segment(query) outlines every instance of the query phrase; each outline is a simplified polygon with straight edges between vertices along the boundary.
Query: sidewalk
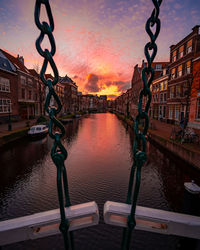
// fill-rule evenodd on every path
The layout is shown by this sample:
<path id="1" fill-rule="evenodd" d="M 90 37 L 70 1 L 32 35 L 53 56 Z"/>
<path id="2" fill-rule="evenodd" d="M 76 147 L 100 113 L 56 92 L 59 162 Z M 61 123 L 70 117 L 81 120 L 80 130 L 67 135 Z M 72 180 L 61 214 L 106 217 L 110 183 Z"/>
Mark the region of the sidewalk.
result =
<path id="1" fill-rule="evenodd" d="M 150 120 L 150 124 L 153 124 L 153 128 L 152 130 L 155 130 L 157 135 L 158 135 L 167 139 L 170 139 L 173 127 L 174 129 L 175 127 L 177 131 L 181 130 L 181 127 L 178 125 L 169 124 L 163 121 L 164 122 L 162 122 L 158 120 Z M 196 129 L 193 129 L 195 133 L 199 135 L 200 137 L 200 131 Z M 150 131 L 151 129 L 151 127 L 149 127 Z"/>
<path id="2" fill-rule="evenodd" d="M 22 121 L 17 122 L 13 122 L 11 123 L 12 127 L 12 130 L 10 131 L 8 131 L 8 123 L 4 124 L 0 124 L 0 137 L 2 137 L 6 135 L 8 135 L 20 129 L 27 128 L 28 128 L 27 126 L 27 122 L 28 120 L 24 120 Z M 30 126 L 34 125 L 35 124 L 37 119 L 32 119 L 34 120 L 29 120 L 29 127 Z"/>
<path id="3" fill-rule="evenodd" d="M 153 124 L 153 127 L 156 132 L 156 134 L 167 139 L 170 139 L 171 133 L 173 128 L 176 127 L 178 129 L 179 129 L 181 128 L 177 125 L 167 124 L 169 123 L 158 121 L 160 120 L 152 120 L 149 122 Z"/>

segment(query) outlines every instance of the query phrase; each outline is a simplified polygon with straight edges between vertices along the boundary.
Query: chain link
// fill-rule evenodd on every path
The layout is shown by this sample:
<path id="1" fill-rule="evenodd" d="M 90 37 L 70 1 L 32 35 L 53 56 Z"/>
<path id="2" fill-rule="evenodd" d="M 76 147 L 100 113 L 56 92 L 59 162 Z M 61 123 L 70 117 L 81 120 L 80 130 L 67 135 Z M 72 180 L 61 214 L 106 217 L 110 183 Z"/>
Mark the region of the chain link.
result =
<path id="1" fill-rule="evenodd" d="M 154 75 L 154 70 L 151 66 L 157 53 L 157 46 L 155 42 L 159 34 L 160 30 L 160 19 L 158 18 L 160 10 L 160 6 L 163 0 L 152 0 L 155 7 L 150 17 L 147 21 L 145 27 L 146 31 L 150 38 L 150 42 L 147 43 L 144 48 L 144 52 L 147 62 L 147 66 L 143 67 L 142 74 L 143 88 L 140 92 L 139 96 L 138 109 L 138 114 L 136 117 L 134 125 L 134 146 L 133 144 L 134 161 L 132 166 L 130 175 L 128 191 L 126 203 L 128 204 L 132 204 L 130 215 L 128 218 L 128 228 L 124 229 L 123 233 L 122 248 L 124 250 L 128 250 L 130 246 L 131 235 L 132 231 L 136 225 L 135 216 L 136 205 L 140 187 L 141 177 L 141 168 L 145 163 L 147 159 L 146 150 L 146 136 L 148 131 L 149 123 L 149 118 L 148 114 L 150 106 L 151 100 L 151 95 L 150 86 L 152 82 Z M 142 132 L 139 128 L 140 120 L 144 120 L 144 127 Z M 133 193 L 133 189 L 135 170 L 136 174 L 134 191 Z M 147 101 L 144 108 L 143 107 L 144 100 L 146 97 Z M 154 34 L 151 29 L 155 25 L 156 25 Z M 152 51 L 151 56 L 149 51 Z"/>
<path id="2" fill-rule="evenodd" d="M 54 23 L 50 5 L 48 0 L 36 0 L 34 17 L 36 25 L 41 32 L 39 36 L 36 41 L 36 48 L 38 52 L 44 59 L 40 74 L 40 77 L 42 81 L 48 89 L 48 93 L 46 97 L 45 104 L 45 110 L 49 115 L 50 120 L 49 125 L 49 135 L 54 141 L 51 151 L 51 156 L 53 161 L 57 168 L 57 184 L 58 196 L 60 208 L 61 219 L 61 223 L 59 228 L 64 237 L 65 249 L 73 249 L 73 237 L 72 232 L 68 233 L 69 223 L 65 215 L 65 206 L 67 207 L 71 205 L 69 194 L 67 175 L 66 169 L 64 163 L 67 157 L 67 152 L 61 142 L 61 138 L 65 135 L 65 129 L 63 125 L 56 119 L 56 115 L 61 111 L 62 105 L 58 96 L 55 91 L 54 87 L 58 82 L 59 76 L 57 68 L 55 63 L 53 57 L 56 51 L 56 47 L 54 37 L 53 38 Z M 49 25 L 47 22 L 40 22 L 40 12 L 42 3 L 43 5 L 44 3 L 46 10 L 49 21 Z M 46 34 L 49 39 L 51 47 L 50 51 L 47 49 L 43 50 L 41 47 L 41 44 L 45 36 Z M 45 74 L 48 64 L 49 63 L 53 71 L 54 75 L 53 80 L 45 78 Z M 55 107 L 50 104 L 52 97 L 58 106 Z M 63 203 L 65 199 L 66 204 Z"/>

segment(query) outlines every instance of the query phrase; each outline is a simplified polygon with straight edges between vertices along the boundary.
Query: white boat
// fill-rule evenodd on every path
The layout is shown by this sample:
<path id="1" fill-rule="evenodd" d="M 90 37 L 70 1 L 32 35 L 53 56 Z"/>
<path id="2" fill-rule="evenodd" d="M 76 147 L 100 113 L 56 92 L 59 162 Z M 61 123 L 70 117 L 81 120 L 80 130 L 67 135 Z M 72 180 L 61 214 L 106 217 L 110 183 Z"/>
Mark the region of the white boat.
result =
<path id="1" fill-rule="evenodd" d="M 40 138 L 46 136 L 48 133 L 48 126 L 46 125 L 37 125 L 33 126 L 29 129 L 28 134 L 31 138 Z"/>

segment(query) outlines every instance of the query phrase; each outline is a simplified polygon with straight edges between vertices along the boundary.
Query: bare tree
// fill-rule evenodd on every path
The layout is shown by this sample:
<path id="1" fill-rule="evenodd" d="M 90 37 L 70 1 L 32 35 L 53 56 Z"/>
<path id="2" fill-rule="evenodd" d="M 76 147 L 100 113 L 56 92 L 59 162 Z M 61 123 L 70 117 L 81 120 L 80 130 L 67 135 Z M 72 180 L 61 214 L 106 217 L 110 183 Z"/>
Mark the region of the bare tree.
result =
<path id="1" fill-rule="evenodd" d="M 182 132 L 182 142 L 184 139 L 184 135 L 185 137 L 186 130 L 188 126 L 189 116 L 191 104 L 191 97 L 195 96 L 197 92 L 200 88 L 200 67 L 199 67 L 195 69 L 194 68 L 193 74 L 188 76 L 186 80 L 186 85 L 184 86 L 183 93 L 186 98 L 186 107 L 184 120 Z"/>

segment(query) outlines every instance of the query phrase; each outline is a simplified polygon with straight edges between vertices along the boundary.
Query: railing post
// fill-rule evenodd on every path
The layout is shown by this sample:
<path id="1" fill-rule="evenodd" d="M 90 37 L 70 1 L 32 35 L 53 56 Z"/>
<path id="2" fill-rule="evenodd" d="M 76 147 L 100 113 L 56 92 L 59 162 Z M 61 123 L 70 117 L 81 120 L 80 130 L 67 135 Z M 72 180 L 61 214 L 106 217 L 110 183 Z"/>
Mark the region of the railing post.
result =
<path id="1" fill-rule="evenodd" d="M 198 216 L 200 216 L 200 187 L 192 181 L 190 182 L 188 182 L 184 183 L 184 188 L 185 188 L 184 192 L 183 211 L 184 214 L 188 214 Z M 184 237 L 182 237 L 179 243 L 178 248 L 180 250 L 194 249 L 195 250 L 199 249 L 200 245 L 200 240 Z"/>

